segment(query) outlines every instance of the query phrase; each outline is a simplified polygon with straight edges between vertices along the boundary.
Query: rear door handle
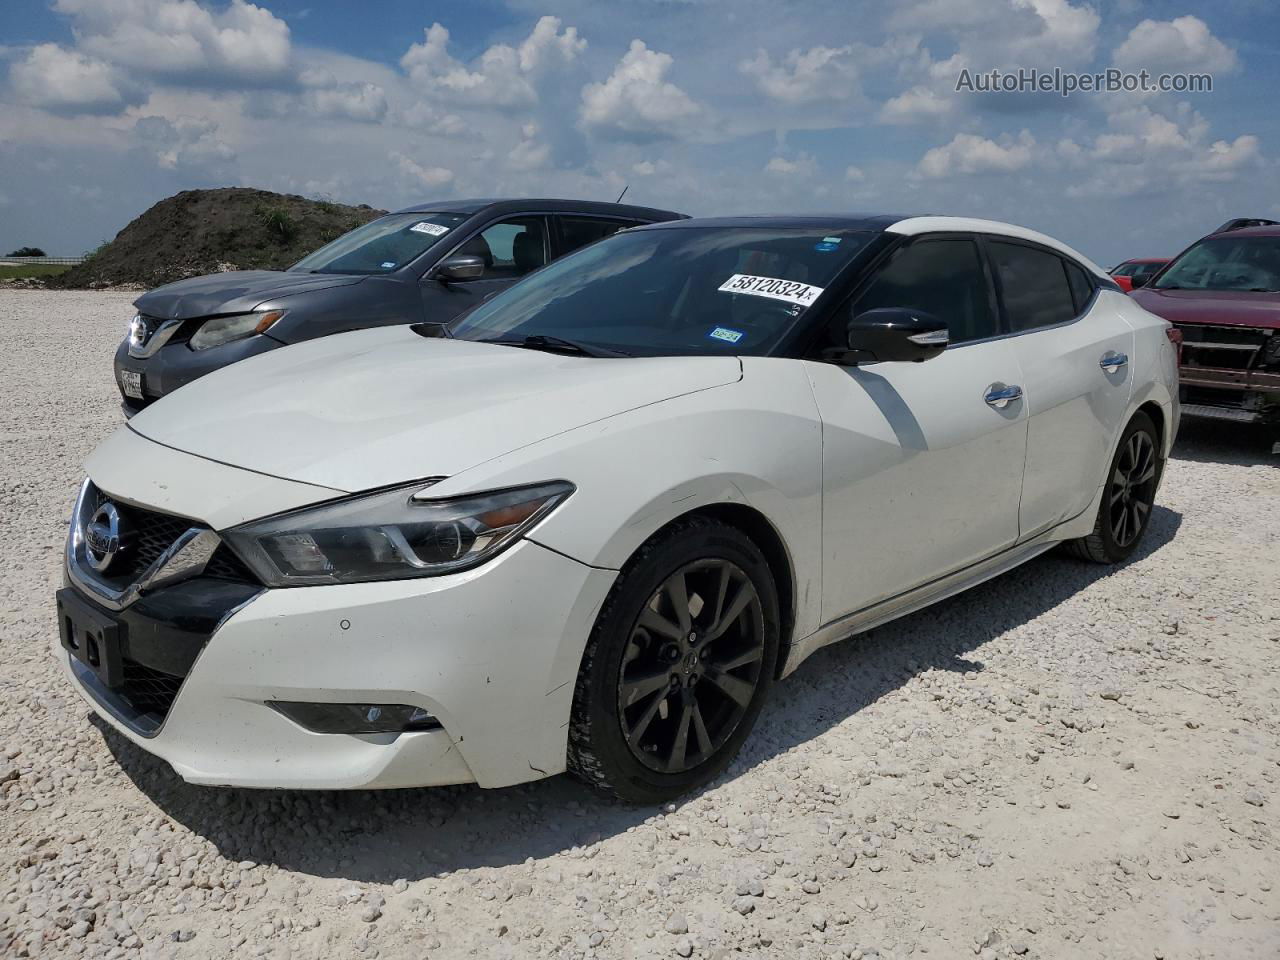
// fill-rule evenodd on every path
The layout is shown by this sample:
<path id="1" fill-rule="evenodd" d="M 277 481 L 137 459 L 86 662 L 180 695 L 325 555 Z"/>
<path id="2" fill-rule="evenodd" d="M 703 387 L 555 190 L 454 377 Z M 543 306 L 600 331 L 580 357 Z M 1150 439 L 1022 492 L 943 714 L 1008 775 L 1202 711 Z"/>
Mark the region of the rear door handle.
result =
<path id="1" fill-rule="evenodd" d="M 1108 373 L 1115 373 L 1122 367 L 1126 366 L 1128 362 L 1128 358 L 1126 354 L 1109 350 L 1100 360 L 1099 364 L 1102 369 Z"/>
<path id="2" fill-rule="evenodd" d="M 1004 409 L 1011 401 L 1020 400 L 1023 394 L 1021 386 L 1013 385 L 993 384 L 988 389 L 984 397 L 985 403 L 997 409 Z"/>

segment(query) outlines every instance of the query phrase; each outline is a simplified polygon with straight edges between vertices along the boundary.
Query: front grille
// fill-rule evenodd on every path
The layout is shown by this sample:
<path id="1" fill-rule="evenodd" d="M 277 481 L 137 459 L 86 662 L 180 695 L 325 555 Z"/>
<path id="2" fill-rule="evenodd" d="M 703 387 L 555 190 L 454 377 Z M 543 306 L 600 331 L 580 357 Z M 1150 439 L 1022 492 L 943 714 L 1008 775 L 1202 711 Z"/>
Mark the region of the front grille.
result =
<path id="1" fill-rule="evenodd" d="M 135 581 L 177 541 L 180 536 L 193 527 L 200 528 L 204 525 L 186 518 L 147 509 L 115 500 L 95 487 L 92 511 L 108 500 L 114 504 L 131 531 L 130 545 L 118 565 L 113 565 L 107 579 L 118 585 L 127 585 Z M 206 576 L 246 583 L 259 584 L 259 580 L 227 544 L 222 543 L 217 548 L 204 571 Z"/>
<path id="2" fill-rule="evenodd" d="M 1250 370 L 1259 368 L 1266 363 L 1267 345 L 1272 338 L 1270 331 L 1260 328 L 1176 324 L 1183 334 L 1182 353 L 1183 366 L 1241 370 Z"/>
<path id="3" fill-rule="evenodd" d="M 150 668 L 127 658 L 122 658 L 123 678 L 120 688 L 114 692 L 140 715 L 153 715 L 157 724 L 163 720 L 172 706 L 184 679 Z"/>

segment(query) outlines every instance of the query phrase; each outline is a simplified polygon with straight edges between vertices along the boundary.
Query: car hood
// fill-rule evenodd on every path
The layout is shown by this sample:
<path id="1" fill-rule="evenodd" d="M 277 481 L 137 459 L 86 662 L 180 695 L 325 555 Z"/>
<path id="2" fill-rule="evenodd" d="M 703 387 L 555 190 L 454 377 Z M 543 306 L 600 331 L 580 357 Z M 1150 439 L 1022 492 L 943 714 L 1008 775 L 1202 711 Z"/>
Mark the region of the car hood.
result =
<path id="1" fill-rule="evenodd" d="M 257 270 L 253 271 L 235 271 L 191 278 L 162 286 L 146 293 L 135 301 L 136 308 L 144 314 L 165 319 L 183 319 L 251 311 L 267 300 L 330 287 L 350 285 L 361 282 L 365 277 L 359 276 L 278 271 Z"/>
<path id="2" fill-rule="evenodd" d="M 146 408 L 129 421 L 129 428 L 156 442 L 212 460 L 269 475 L 347 491 L 357 491 L 458 472 L 537 441 L 640 407 L 741 379 L 741 363 L 733 357 L 590 358 L 457 340 L 423 338 L 405 327 L 387 327 L 321 338 L 243 360 L 199 379 Z"/>
<path id="3" fill-rule="evenodd" d="M 1145 309 L 1173 323 L 1201 324 L 1280 328 L 1280 295 L 1237 291 L 1169 290 L 1153 289 L 1148 287 L 1132 292 L 1131 297 Z"/>

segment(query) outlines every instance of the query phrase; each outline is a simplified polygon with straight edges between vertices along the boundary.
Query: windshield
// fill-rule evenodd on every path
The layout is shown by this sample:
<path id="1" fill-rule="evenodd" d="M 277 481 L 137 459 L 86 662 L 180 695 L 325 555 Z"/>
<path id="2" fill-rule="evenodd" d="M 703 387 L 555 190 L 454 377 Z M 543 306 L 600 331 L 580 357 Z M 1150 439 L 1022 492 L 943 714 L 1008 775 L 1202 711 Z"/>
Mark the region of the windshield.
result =
<path id="1" fill-rule="evenodd" d="M 352 230 L 300 260 L 289 270 L 314 273 L 353 274 L 365 275 L 388 273 L 414 260 L 464 220 L 466 215 L 441 213 L 407 213 L 384 216 Z"/>
<path id="2" fill-rule="evenodd" d="M 1235 236 L 1225 235 L 1202 240 L 1177 259 L 1152 286 L 1156 289 L 1172 289 L 1272 292 L 1280 291 L 1280 236 Z"/>
<path id="3" fill-rule="evenodd" d="M 846 263 L 873 237 L 871 233 L 811 228 L 684 227 L 619 233 L 552 264 L 455 321 L 448 330 L 455 337 L 473 340 L 523 341 L 526 337 L 555 337 L 631 355 L 764 354 L 780 341 Z"/>

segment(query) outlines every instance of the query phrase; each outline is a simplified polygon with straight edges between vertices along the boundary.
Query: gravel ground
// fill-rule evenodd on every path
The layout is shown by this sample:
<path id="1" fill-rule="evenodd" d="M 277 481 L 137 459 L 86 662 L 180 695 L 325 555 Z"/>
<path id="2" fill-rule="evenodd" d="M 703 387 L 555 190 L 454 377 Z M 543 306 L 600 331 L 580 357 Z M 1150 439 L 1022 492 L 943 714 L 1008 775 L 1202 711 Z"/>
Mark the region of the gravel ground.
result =
<path id="1" fill-rule="evenodd" d="M 8 359 L 1 403 L 0 523 L 7 561 L 0 571 L 0 956 L 203 957 L 834 957 L 1255 958 L 1280 956 L 1280 720 L 1280 463 L 1260 436 L 1211 424 L 1185 426 L 1141 556 L 1114 572 L 1050 555 L 946 603 L 817 654 L 776 691 L 742 757 L 710 790 L 658 811 L 604 802 L 565 777 L 495 792 L 464 788 L 345 794 L 197 789 L 96 721 L 54 667 L 48 650 L 56 641 L 52 600 L 69 505 L 87 452 L 119 422 L 109 359 L 129 316 L 131 294 L 0 291 L 0 354 Z"/>

